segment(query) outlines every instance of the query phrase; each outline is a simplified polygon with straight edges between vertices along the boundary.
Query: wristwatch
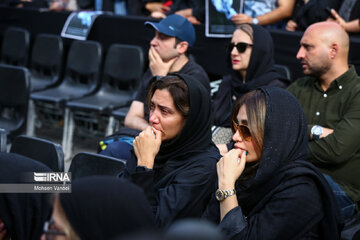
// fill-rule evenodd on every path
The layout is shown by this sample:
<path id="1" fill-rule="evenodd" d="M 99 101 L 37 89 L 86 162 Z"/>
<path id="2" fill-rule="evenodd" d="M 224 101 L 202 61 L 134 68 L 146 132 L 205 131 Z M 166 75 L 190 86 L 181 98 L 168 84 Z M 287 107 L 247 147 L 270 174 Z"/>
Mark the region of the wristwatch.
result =
<path id="1" fill-rule="evenodd" d="M 253 18 L 252 21 L 253 24 L 256 25 L 260 22 L 259 21 L 257 18 Z"/>
<path id="2" fill-rule="evenodd" d="M 228 197 L 236 194 L 236 190 L 235 189 L 229 190 L 222 190 L 218 189 L 215 194 L 217 200 L 221 202 L 222 201 Z"/>
<path id="3" fill-rule="evenodd" d="M 312 139 L 317 140 L 319 139 L 321 134 L 323 133 L 323 129 L 322 126 L 316 125 L 314 125 L 311 129 Z"/>

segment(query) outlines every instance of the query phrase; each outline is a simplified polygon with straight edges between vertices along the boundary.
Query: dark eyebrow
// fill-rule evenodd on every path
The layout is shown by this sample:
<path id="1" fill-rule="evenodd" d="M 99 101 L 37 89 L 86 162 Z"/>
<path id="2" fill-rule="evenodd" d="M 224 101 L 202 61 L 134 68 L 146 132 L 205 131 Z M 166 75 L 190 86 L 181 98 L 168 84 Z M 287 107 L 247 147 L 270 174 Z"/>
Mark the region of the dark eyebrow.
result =
<path id="1" fill-rule="evenodd" d="M 248 125 L 248 121 L 246 120 L 241 120 L 241 124 L 244 125 L 248 126 L 246 125 Z"/>
<path id="2" fill-rule="evenodd" d="M 174 112 L 173 109 L 170 108 L 166 106 L 160 105 L 158 103 L 158 107 L 161 109 L 167 110 L 169 112 Z"/>
<path id="3" fill-rule="evenodd" d="M 163 110 L 165 110 L 171 113 L 174 113 L 174 110 L 166 106 L 160 105 L 161 104 L 156 104 L 152 101 L 150 101 L 150 104 L 155 106 L 155 105 L 159 108 Z"/>

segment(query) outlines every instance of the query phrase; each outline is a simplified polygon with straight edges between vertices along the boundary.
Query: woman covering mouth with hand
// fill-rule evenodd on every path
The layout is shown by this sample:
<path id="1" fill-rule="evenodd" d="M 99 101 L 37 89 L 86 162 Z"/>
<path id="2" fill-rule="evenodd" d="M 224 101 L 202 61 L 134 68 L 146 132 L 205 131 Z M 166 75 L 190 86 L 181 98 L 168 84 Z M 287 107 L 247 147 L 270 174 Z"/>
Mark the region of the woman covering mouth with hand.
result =
<path id="1" fill-rule="evenodd" d="M 158 226 L 165 227 L 177 219 L 201 216 L 210 198 L 216 178 L 216 163 L 220 156 L 218 150 L 211 140 L 211 121 L 210 96 L 208 92 L 198 80 L 183 74 L 172 74 L 153 82 L 148 95 L 148 103 L 150 114 L 149 121 L 151 125 L 137 136 L 133 143 L 132 157 L 128 162 L 125 170 L 119 175 L 130 180 L 143 188 L 153 210 L 154 217 Z"/>
<path id="2" fill-rule="evenodd" d="M 279 88 L 263 87 L 261 89 L 247 93 L 237 102 L 233 110 L 232 119 L 234 148 L 224 155 L 217 164 L 218 188 L 204 213 L 204 217 L 219 224 L 229 239 L 340 239 L 341 215 L 332 191 L 321 173 L 313 165 L 306 161 L 309 153 L 308 147 L 307 126 L 306 119 L 299 103 L 288 91 Z"/>

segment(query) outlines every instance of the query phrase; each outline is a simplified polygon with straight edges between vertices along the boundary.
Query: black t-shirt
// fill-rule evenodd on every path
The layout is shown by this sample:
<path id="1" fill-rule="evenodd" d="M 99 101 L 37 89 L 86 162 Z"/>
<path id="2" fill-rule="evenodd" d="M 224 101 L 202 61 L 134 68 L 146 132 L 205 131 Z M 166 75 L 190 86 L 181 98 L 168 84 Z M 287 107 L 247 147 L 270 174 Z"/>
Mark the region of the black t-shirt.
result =
<path id="1" fill-rule="evenodd" d="M 210 95 L 210 81 L 207 74 L 203 68 L 201 66 L 191 59 L 189 59 L 189 60 L 183 67 L 179 72 L 180 73 L 187 74 L 193 76 L 193 77 L 201 82 L 209 92 Z M 149 68 L 145 73 L 138 89 L 137 95 L 136 96 L 134 100 L 144 103 L 144 106 L 146 106 L 146 100 L 148 92 L 149 92 L 152 78 L 154 77 L 151 72 Z M 149 118 L 149 112 L 147 107 L 144 107 L 145 119 L 147 122 Z"/>

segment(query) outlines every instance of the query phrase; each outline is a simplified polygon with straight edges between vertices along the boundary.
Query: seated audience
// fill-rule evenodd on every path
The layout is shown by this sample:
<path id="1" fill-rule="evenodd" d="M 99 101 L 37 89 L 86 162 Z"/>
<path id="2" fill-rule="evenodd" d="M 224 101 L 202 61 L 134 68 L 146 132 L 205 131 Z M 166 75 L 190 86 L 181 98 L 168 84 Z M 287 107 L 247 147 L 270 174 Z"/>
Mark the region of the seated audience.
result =
<path id="1" fill-rule="evenodd" d="M 21 240 L 30 239 L 40 239 L 44 223 L 51 214 L 50 194 L 44 193 L 10 193 L 0 192 L 0 239 L 17 239 Z M 26 173 L 39 172 L 51 172 L 50 168 L 39 162 L 34 160 L 17 154 L 0 152 L 0 184 L 24 184 L 28 182 L 25 176 Z"/>
<path id="2" fill-rule="evenodd" d="M 360 162 L 360 147 L 359 143 L 360 135 L 360 79 L 355 70 L 354 66 L 348 64 L 349 44 L 349 36 L 339 25 L 333 22 L 320 22 L 312 25 L 306 30 L 300 42 L 301 45 L 296 57 L 301 61 L 303 72 L 307 76 L 294 82 L 288 89 L 299 101 L 305 114 L 308 125 L 307 139 L 310 151 L 309 160 L 323 172 L 330 185 L 333 189 L 345 218 L 351 217 L 355 212 L 360 200 L 360 180 L 359 176 Z"/>
<path id="3" fill-rule="evenodd" d="M 257 24 L 271 28 L 278 28 L 282 29 L 286 27 L 285 26 L 287 18 L 291 17 L 292 12 L 295 4 L 295 0 L 270 0 L 266 1 L 262 0 L 244 0 L 244 13 L 234 14 L 231 19 L 233 23 L 237 25 L 247 23 Z"/>
<path id="4" fill-rule="evenodd" d="M 214 119 L 214 126 L 230 127 L 231 110 L 238 99 L 247 92 L 254 90 L 261 86 L 276 86 L 284 88 L 287 87 L 290 81 L 281 77 L 275 70 L 274 65 L 274 50 L 272 38 L 268 31 L 260 26 L 247 24 L 242 24 L 237 26 L 233 34 L 231 42 L 229 45 L 229 52 L 232 68 L 232 72 L 228 75 L 224 76 L 212 104 L 212 108 Z M 218 145 L 222 152 L 227 152 L 227 147 L 224 145 Z"/>
<path id="5" fill-rule="evenodd" d="M 333 17 L 333 19 L 331 18 L 327 19 L 330 21 L 334 20 L 335 21 L 347 32 L 350 33 L 359 33 L 360 31 L 360 20 L 359 22 L 360 14 L 360 1 L 357 1 L 355 4 L 354 8 L 353 6 L 353 11 L 351 11 L 351 16 L 346 20 L 339 15 L 334 9 L 331 9 L 331 13 Z"/>
<path id="6" fill-rule="evenodd" d="M 155 229 L 151 214 L 150 207 L 142 190 L 138 187 L 130 182 L 107 176 L 93 176 L 76 180 L 72 184 L 72 193 L 61 193 L 54 197 L 52 218 L 44 225 L 44 233 L 41 239 L 45 240 L 55 236 L 70 240 L 83 239 L 89 240 L 110 239 L 143 231 L 151 231 Z"/>
<path id="7" fill-rule="evenodd" d="M 125 170 L 120 175 L 142 187 L 153 209 L 153 215 L 158 226 L 165 227 L 179 219 L 193 217 L 200 217 L 208 202 L 215 180 L 215 165 L 220 156 L 218 151 L 211 139 L 211 123 L 210 96 L 208 92 L 200 82 L 185 74 L 175 74 L 159 79 L 153 83 L 148 95 L 148 104 L 150 112 L 150 125 L 135 138 L 130 160 L 128 160 Z"/>
<path id="8" fill-rule="evenodd" d="M 326 20 L 330 15 L 329 11 L 331 8 L 338 9 L 340 5 L 340 0 L 297 0 L 292 14 L 291 20 L 287 21 L 286 30 L 291 31 L 303 31 L 309 26 L 314 23 Z"/>
<path id="9" fill-rule="evenodd" d="M 308 156 L 307 127 L 305 116 L 298 101 L 287 91 L 276 87 L 264 87 L 260 89 L 247 93 L 236 104 L 232 114 L 234 148 L 221 158 L 217 164 L 218 187 L 203 217 L 218 223 L 226 234 L 228 239 L 340 239 L 341 214 L 332 191 L 327 182 L 317 168 L 307 161 Z"/>
<path id="10" fill-rule="evenodd" d="M 112 143 L 117 145 L 115 152 L 112 152 L 112 144 L 109 144 L 101 154 L 107 155 L 123 159 L 127 159 L 131 156 L 122 153 L 128 152 L 132 145 L 133 138 L 149 126 L 149 112 L 146 106 L 146 98 L 151 84 L 151 80 L 155 77 L 160 77 L 177 72 L 187 74 L 193 76 L 192 80 L 201 82 L 205 86 L 210 96 L 210 81 L 204 69 L 193 60 L 187 56 L 188 49 L 194 45 L 196 37 L 194 27 L 184 18 L 178 15 L 171 15 L 157 23 L 153 22 L 146 22 L 145 24 L 153 27 L 155 31 L 155 35 L 150 43 L 149 56 L 149 67 L 145 73 L 139 86 L 137 94 L 131 105 L 124 122 L 125 128 L 120 129 L 117 134 L 125 135 L 127 144 L 123 144 L 124 151 L 118 151 L 118 147 L 117 143 Z"/>
<path id="11" fill-rule="evenodd" d="M 156 18 L 164 18 L 168 15 L 172 14 L 176 14 L 182 16 L 187 19 L 187 20 L 193 24 L 198 24 L 205 23 L 205 1 L 203 0 L 172 0 L 173 4 L 170 6 L 169 10 L 165 13 L 161 11 L 154 11 L 151 13 L 151 17 Z"/>

